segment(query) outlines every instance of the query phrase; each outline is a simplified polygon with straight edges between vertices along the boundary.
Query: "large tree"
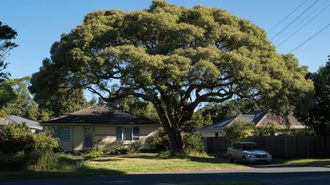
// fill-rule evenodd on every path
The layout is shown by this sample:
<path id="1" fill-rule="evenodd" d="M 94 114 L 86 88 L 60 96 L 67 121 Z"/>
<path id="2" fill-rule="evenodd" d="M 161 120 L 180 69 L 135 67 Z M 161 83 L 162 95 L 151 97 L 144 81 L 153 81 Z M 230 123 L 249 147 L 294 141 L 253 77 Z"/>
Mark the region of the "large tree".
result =
<path id="1" fill-rule="evenodd" d="M 310 73 L 308 76 L 309 79 L 313 80 L 314 84 L 315 90 L 312 94 L 307 95 L 303 100 L 300 107 L 304 107 L 300 110 L 299 115 L 302 121 L 309 125 L 314 130 L 317 135 L 330 135 L 330 55 L 327 62 L 324 66 L 320 67 L 318 71 L 314 73 Z"/>
<path id="2" fill-rule="evenodd" d="M 64 115 L 86 107 L 88 104 L 83 94 L 83 91 L 79 88 L 76 89 L 69 87 L 61 75 L 62 71 L 57 68 L 51 60 L 47 58 L 43 60 L 43 65 L 40 69 L 40 71 L 32 75 L 31 82 L 31 86 L 29 86 L 29 89 L 34 99 L 37 103 L 39 108 L 49 113 L 51 117 L 56 117 Z"/>
<path id="3" fill-rule="evenodd" d="M 169 4 L 164 1 L 153 1 L 150 8 L 144 10 L 126 12 L 115 10 L 96 11 L 87 15 L 82 24 L 78 26 L 69 33 L 63 34 L 59 42 L 54 43 L 51 53 L 51 62 L 47 64 L 61 82 L 62 88 L 68 88 L 87 89 L 101 97 L 105 102 L 111 102 L 129 96 L 133 96 L 152 103 L 164 128 L 170 139 L 174 151 L 181 151 L 185 149 L 182 133 L 189 124 L 194 111 L 199 104 L 213 102 L 222 103 L 232 99 L 251 99 L 261 102 L 274 109 L 289 110 L 296 99 L 303 93 L 312 89 L 312 84 L 304 78 L 307 71 L 306 67 L 299 67 L 297 60 L 293 55 L 283 55 L 277 54 L 274 47 L 267 39 L 266 32 L 249 21 L 238 18 L 221 9 L 198 6 L 190 9 Z"/>
<path id="4" fill-rule="evenodd" d="M 13 29 L 7 25 L 3 24 L 0 20 L 0 82 L 4 81 L 9 75 L 9 73 L 3 70 L 7 69 L 6 68 L 8 63 L 6 61 L 5 63 L 5 58 L 9 53 L 9 51 L 13 49 L 15 47 L 18 45 L 11 41 L 13 38 L 14 40 L 17 35 L 17 32 Z"/>

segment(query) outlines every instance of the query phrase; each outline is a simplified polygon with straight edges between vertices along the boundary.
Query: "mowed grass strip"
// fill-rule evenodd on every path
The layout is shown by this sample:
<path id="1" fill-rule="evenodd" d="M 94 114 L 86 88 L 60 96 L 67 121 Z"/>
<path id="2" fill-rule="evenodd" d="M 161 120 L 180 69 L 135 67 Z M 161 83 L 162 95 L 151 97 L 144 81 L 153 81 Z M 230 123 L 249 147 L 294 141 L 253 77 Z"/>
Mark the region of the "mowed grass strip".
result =
<path id="1" fill-rule="evenodd" d="M 218 159 L 217 158 L 205 155 L 195 155 L 183 157 L 166 157 L 153 153 L 139 153 L 137 154 L 131 154 L 112 156 L 105 156 L 89 159 L 87 159 L 82 156 L 75 156 L 68 154 L 61 154 L 55 168 L 51 170 L 45 171 L 24 170 L 20 171 L 0 171 L 0 181 L 16 180 L 28 179 L 51 178 L 65 177 L 82 176 L 107 175 L 116 174 L 139 173 L 152 173 L 190 171 L 224 170 L 229 169 L 236 169 L 249 168 L 242 165 L 227 163 L 226 161 Z"/>
<path id="2" fill-rule="evenodd" d="M 330 160 L 329 158 L 321 159 L 316 159 L 307 158 L 303 159 L 295 159 L 281 160 L 278 162 L 289 165 L 290 166 L 307 166 L 324 167 L 330 167 Z"/>
<path id="3" fill-rule="evenodd" d="M 86 165 L 92 168 L 101 168 L 108 169 L 116 171 L 121 171 L 125 173 L 142 173 L 163 172 L 196 171 L 219 170 L 234 169 L 238 169 L 247 168 L 246 166 L 235 164 L 228 163 L 222 160 L 212 157 L 206 155 L 198 156 L 188 156 L 187 158 L 167 157 L 159 157 L 158 154 L 146 153 L 140 154 L 132 154 L 117 156 L 106 156 L 94 159 L 88 160 L 86 163 Z"/>

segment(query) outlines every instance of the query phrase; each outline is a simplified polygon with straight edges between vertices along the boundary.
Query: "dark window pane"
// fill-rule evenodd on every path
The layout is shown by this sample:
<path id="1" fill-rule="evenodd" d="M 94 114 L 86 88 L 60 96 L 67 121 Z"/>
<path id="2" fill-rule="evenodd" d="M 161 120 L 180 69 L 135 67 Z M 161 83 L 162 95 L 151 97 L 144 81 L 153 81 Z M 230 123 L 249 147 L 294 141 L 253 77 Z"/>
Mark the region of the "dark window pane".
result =
<path id="1" fill-rule="evenodd" d="M 123 128 L 123 139 L 126 140 L 132 140 L 132 128 Z"/>
<path id="2" fill-rule="evenodd" d="M 70 139 L 70 129 L 67 127 L 63 128 L 61 128 L 61 138 L 60 139 L 67 141 L 71 140 Z"/>
<path id="3" fill-rule="evenodd" d="M 116 130 L 116 140 L 118 141 L 122 141 L 122 128 L 121 127 L 117 127 Z"/>
<path id="4" fill-rule="evenodd" d="M 133 140 L 139 140 L 140 133 L 139 132 L 139 127 L 134 127 L 133 130 Z"/>

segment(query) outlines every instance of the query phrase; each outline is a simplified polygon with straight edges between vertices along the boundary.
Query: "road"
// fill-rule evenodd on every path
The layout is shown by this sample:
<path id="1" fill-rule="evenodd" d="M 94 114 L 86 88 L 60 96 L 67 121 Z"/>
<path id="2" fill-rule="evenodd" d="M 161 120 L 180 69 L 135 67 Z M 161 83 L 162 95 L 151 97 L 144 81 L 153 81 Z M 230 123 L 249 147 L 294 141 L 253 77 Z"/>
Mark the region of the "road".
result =
<path id="1" fill-rule="evenodd" d="M 190 182 L 216 182 L 236 181 L 257 181 L 272 185 L 325 185 L 330 184 L 330 169 L 321 167 L 269 167 L 268 166 L 242 170 L 222 171 L 193 172 L 171 173 L 147 174 L 138 174 L 116 175 L 102 176 L 67 178 L 55 179 L 30 180 L 13 182 L 6 182 L 0 183 L 0 185 L 75 185 L 95 185 L 99 184 L 104 185 L 175 185 Z"/>

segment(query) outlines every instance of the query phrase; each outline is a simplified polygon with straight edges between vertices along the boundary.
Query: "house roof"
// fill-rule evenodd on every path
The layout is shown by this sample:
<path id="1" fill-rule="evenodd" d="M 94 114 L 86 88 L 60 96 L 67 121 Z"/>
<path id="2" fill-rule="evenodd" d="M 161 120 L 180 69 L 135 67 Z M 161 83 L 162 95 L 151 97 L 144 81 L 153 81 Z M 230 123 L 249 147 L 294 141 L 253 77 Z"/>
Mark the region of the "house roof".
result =
<path id="1" fill-rule="evenodd" d="M 23 122 L 27 126 L 32 129 L 42 130 L 42 127 L 38 122 L 24 118 L 17 116 L 13 115 L 9 115 L 7 116 L 3 117 L 5 118 L 0 118 L 0 125 L 6 125 L 10 123 L 23 124 Z"/>
<path id="2" fill-rule="evenodd" d="M 43 122 L 43 123 L 50 124 L 75 124 L 79 123 L 84 124 L 139 124 L 159 124 L 159 123 L 153 120 L 144 117 L 138 116 L 116 109 L 105 106 L 92 106 L 85 109 L 71 113 L 71 114 Z"/>
<path id="3" fill-rule="evenodd" d="M 240 114 L 234 117 L 229 118 L 215 123 L 209 126 L 204 127 L 200 129 L 198 129 L 202 132 L 209 132 L 220 131 L 230 124 L 236 121 L 249 122 L 253 122 L 256 126 L 262 123 L 264 119 L 267 119 L 268 121 L 275 122 L 284 127 L 284 120 L 286 120 L 282 117 L 277 115 L 270 111 L 258 111 L 260 112 L 256 112 L 245 114 Z M 290 128 L 304 128 L 304 127 L 293 115 L 289 115 L 288 118 L 290 124 Z"/>

